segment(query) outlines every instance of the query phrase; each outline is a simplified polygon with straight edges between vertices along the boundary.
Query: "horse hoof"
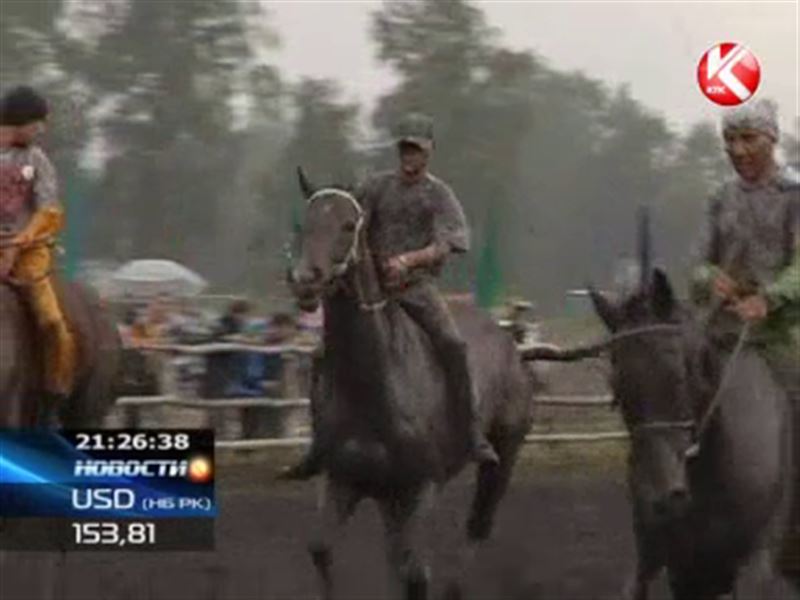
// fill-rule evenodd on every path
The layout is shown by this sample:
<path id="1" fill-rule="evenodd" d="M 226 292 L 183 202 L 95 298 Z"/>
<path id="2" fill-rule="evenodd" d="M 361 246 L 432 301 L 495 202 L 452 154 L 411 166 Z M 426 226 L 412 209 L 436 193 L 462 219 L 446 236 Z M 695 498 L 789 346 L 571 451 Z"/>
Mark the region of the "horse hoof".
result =
<path id="1" fill-rule="evenodd" d="M 621 596 L 622 600 L 647 600 L 648 596 L 647 592 L 636 582 L 627 583 L 622 591 Z"/>
<path id="2" fill-rule="evenodd" d="M 319 474 L 319 471 L 312 469 L 301 463 L 302 464 L 283 467 L 279 473 L 275 477 L 275 481 L 306 481 Z"/>
<path id="3" fill-rule="evenodd" d="M 449 582 L 446 586 L 442 595 L 442 600 L 463 600 L 464 596 L 461 586 L 455 582 Z"/>

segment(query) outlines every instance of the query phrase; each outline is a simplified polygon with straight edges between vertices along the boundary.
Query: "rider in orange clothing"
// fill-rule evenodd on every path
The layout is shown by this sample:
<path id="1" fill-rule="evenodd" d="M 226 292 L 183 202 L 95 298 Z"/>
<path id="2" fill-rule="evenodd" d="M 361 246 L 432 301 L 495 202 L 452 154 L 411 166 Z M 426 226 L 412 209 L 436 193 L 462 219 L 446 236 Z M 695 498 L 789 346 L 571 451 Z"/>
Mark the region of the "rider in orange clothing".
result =
<path id="1" fill-rule="evenodd" d="M 0 279 L 10 282 L 21 291 L 32 310 L 41 335 L 45 372 L 44 420 L 51 420 L 53 412 L 71 393 L 76 366 L 76 345 L 55 292 L 52 278 L 53 266 L 52 246 L 54 237 L 63 228 L 64 212 L 58 200 L 56 173 L 45 153 L 36 143 L 36 138 L 43 133 L 49 112 L 47 102 L 31 87 L 18 87 L 9 91 L 0 101 Z"/>

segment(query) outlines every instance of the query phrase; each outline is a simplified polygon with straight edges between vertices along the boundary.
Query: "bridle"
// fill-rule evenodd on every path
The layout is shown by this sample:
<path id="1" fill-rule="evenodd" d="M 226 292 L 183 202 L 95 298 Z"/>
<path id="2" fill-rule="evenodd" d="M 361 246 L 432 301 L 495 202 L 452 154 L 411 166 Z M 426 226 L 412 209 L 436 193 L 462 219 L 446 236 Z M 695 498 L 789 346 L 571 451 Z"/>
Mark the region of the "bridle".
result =
<path id="1" fill-rule="evenodd" d="M 323 188 L 314 192 L 309 198 L 307 203 L 309 207 L 322 196 L 338 196 L 346 199 L 355 211 L 356 218 L 351 245 L 345 255 L 333 264 L 332 271 L 334 277 L 340 277 L 349 271 L 351 267 L 359 262 L 358 250 L 365 221 L 365 212 L 354 196 L 347 191 L 336 188 Z M 377 301 L 367 301 L 363 299 L 362 294 L 357 292 L 359 309 L 364 312 L 374 312 L 382 310 L 387 305 L 387 300 L 383 298 Z"/>
<path id="2" fill-rule="evenodd" d="M 626 339 L 639 337 L 648 334 L 655 333 L 681 335 L 683 332 L 682 326 L 675 324 L 654 324 L 634 328 L 612 334 L 607 340 L 606 345 L 610 346 L 615 342 Z M 631 428 L 634 434 L 644 431 L 651 431 L 694 430 L 696 424 L 694 420 L 689 419 L 687 420 L 656 420 L 646 421 L 634 424 Z"/>
<path id="3" fill-rule="evenodd" d="M 738 337 L 736 345 L 724 367 L 718 384 L 711 400 L 703 412 L 699 419 L 674 420 L 656 420 L 637 423 L 632 426 L 632 431 L 634 435 L 642 431 L 691 431 L 693 442 L 684 455 L 688 458 L 693 458 L 699 454 L 701 441 L 714 415 L 720 407 L 723 391 L 733 371 L 733 365 L 744 346 L 749 336 L 750 324 L 745 322 Z M 655 325 L 643 326 L 613 334 L 608 340 L 607 346 L 619 340 L 638 336 L 650 333 L 676 334 L 680 335 L 684 332 L 682 326 L 677 324 L 657 324 Z"/>
<path id="4" fill-rule="evenodd" d="M 308 199 L 307 205 L 310 207 L 313 203 L 321 197 L 333 195 L 347 199 L 355 211 L 356 217 L 355 228 L 353 234 L 353 240 L 348 251 L 340 261 L 333 264 L 332 271 L 335 276 L 340 276 L 348 270 L 350 266 L 358 261 L 358 248 L 361 233 L 365 220 L 364 211 L 353 195 L 346 191 L 336 188 L 323 188 L 313 193 Z"/>

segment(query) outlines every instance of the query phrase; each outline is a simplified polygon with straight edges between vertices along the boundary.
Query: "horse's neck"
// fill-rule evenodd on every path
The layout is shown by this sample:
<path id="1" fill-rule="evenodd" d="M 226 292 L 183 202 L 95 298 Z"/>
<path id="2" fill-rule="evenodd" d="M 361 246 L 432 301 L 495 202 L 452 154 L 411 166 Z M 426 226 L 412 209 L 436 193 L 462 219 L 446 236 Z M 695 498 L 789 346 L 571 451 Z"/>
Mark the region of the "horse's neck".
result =
<path id="1" fill-rule="evenodd" d="M 767 364 L 755 349 L 744 347 L 737 353 L 721 352 L 721 356 L 714 358 L 720 362 L 711 386 L 701 399 L 703 411 L 711 409 L 709 402 L 714 401 L 714 415 L 701 440 L 701 455 L 698 466 L 697 484 L 712 499 L 727 495 L 771 498 L 773 490 L 779 490 L 785 474 L 785 456 L 788 440 L 786 426 L 784 397 Z M 735 482 L 735 487 L 716 485 L 717 481 Z"/>
<path id="2" fill-rule="evenodd" d="M 386 382 L 390 337 L 385 314 L 379 306 L 382 296 L 374 263 L 370 253 L 362 246 L 359 261 L 353 265 L 345 276 L 346 285 L 325 302 L 325 346 L 334 350 L 331 354 L 334 362 L 334 376 L 346 377 L 350 374 L 357 374 L 360 381 Z"/>
<path id="3" fill-rule="evenodd" d="M 380 284 L 378 271 L 371 251 L 367 243 L 366 236 L 366 225 L 364 230 L 360 236 L 358 242 L 358 260 L 351 268 L 348 274 L 352 282 L 353 288 L 358 299 L 361 304 L 373 304 L 380 301 L 383 297 L 383 292 Z"/>

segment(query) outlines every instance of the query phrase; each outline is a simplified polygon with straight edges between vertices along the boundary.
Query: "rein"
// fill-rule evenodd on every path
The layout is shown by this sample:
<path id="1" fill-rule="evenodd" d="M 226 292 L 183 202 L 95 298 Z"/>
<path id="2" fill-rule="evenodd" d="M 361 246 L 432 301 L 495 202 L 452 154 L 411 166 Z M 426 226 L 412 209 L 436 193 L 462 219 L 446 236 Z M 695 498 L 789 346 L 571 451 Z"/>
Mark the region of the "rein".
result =
<path id="1" fill-rule="evenodd" d="M 733 366 L 737 357 L 741 352 L 749 336 L 751 325 L 749 322 L 745 322 L 740 332 L 735 346 L 725 366 L 718 386 L 704 413 L 698 423 L 694 436 L 695 440 L 693 445 L 687 451 L 687 457 L 694 457 L 700 452 L 700 440 L 707 429 L 712 417 L 719 407 L 722 399 L 722 393 L 733 371 Z"/>
<path id="2" fill-rule="evenodd" d="M 699 454 L 702 437 L 708 428 L 712 418 L 719 408 L 722 400 L 722 394 L 733 371 L 733 367 L 749 336 L 750 328 L 750 323 L 745 323 L 740 332 L 735 347 L 725 365 L 718 385 L 711 400 L 698 420 L 665 421 L 661 420 L 644 422 L 637 424 L 632 427 L 634 433 L 643 430 L 649 431 L 656 430 L 692 430 L 693 443 L 686 452 L 686 458 L 693 458 Z M 655 332 L 680 334 L 682 330 L 680 325 L 661 324 L 636 328 L 612 335 L 605 344 L 609 345 L 618 340 Z"/>
<path id="3" fill-rule="evenodd" d="M 311 195 L 307 202 L 309 207 L 321 196 L 333 195 L 345 198 L 350 202 L 356 213 L 356 221 L 352 244 L 343 258 L 334 264 L 332 269 L 335 276 L 339 276 L 343 274 L 349 269 L 351 265 L 358 262 L 358 246 L 365 219 L 363 210 L 353 195 L 346 191 L 335 188 L 322 188 Z"/>

